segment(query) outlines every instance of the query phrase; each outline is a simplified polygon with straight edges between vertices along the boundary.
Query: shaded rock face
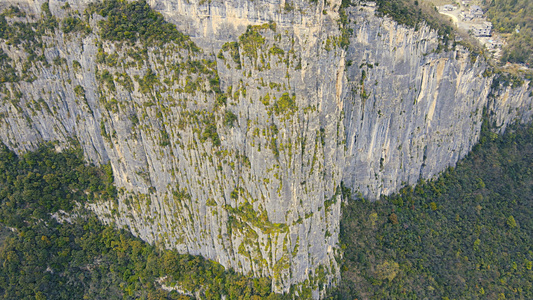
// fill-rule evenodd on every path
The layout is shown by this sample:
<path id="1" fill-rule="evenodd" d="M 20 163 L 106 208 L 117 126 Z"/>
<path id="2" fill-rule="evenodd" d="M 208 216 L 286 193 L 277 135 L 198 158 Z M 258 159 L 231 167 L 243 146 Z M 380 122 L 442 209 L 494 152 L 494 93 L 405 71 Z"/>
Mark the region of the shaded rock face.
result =
<path id="1" fill-rule="evenodd" d="M 8 58 L 0 64 L 5 72 L 11 65 L 23 80 L 8 80 L 0 85 L 0 139 L 10 147 L 20 152 L 33 148 L 44 141 L 56 141 L 58 149 L 79 143 L 90 162 L 112 164 L 119 196 L 116 201 L 101 202 L 90 206 L 103 220 L 126 227 L 144 240 L 184 252 L 202 255 L 243 273 L 272 277 L 274 290 L 287 292 L 291 285 L 310 287 L 317 298 L 323 288 L 338 281 L 340 251 L 338 245 L 341 182 L 371 199 L 394 192 L 404 184 L 432 177 L 467 154 L 479 138 L 483 109 L 488 109 L 492 121 L 502 129 L 513 120 L 528 121 L 532 114 L 529 82 L 517 87 L 494 86 L 490 76 L 483 76 L 487 64 L 473 58 L 463 49 L 437 53 L 438 35 L 425 26 L 416 31 L 375 15 L 372 7 L 356 6 L 345 9 L 352 32 L 347 48 L 341 47 L 338 2 L 314 5 L 304 1 L 217 1 L 207 2 L 155 0 L 148 3 L 190 37 L 201 50 L 196 51 L 182 42 L 149 46 L 106 41 L 98 36 L 98 14 L 88 18 L 91 33 L 65 33 L 57 28 L 46 31 L 36 61 L 21 47 L 2 39 L 0 47 Z M 74 1 L 67 9 L 64 2 L 50 1 L 50 12 L 60 19 L 84 10 L 89 1 Z M 29 14 L 41 15 L 41 2 L 8 2 L 20 6 L 30 13 L 25 17 L 6 18 L 9 22 L 30 21 Z"/>

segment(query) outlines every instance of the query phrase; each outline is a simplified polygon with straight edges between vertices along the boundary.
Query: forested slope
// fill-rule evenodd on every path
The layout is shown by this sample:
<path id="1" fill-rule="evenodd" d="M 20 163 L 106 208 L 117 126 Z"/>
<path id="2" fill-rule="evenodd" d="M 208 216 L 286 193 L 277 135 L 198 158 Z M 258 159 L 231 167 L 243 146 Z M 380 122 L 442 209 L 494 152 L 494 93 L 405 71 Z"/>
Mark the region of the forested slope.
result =
<path id="1" fill-rule="evenodd" d="M 430 178 L 468 153 L 479 137 L 482 107 L 487 107 L 502 128 L 514 119 L 530 120 L 531 96 L 528 86 L 501 85 L 485 71 L 487 65 L 473 53 L 453 51 L 453 31 L 425 15 L 414 1 L 381 1 L 377 8 L 344 4 L 337 17 L 336 3 L 293 1 L 282 11 L 273 8 L 268 0 L 202 1 L 157 0 L 149 2 L 166 16 L 155 13 L 145 1 L 108 0 L 84 7 L 89 0 L 70 1 L 70 5 L 41 0 L 34 15 L 12 7 L 0 14 L 0 68 L 4 71 L 0 78 L 0 139 L 19 154 L 34 149 L 41 143 L 51 140 L 58 149 L 78 143 L 84 158 L 107 166 L 102 169 L 85 165 L 80 151 L 57 153 L 46 147 L 18 158 L 5 148 L 0 180 L 0 264 L 0 296 L 13 299 L 38 298 L 179 298 L 177 288 L 183 294 L 219 299 L 275 297 L 270 291 L 298 293 L 299 298 L 322 297 L 322 291 L 338 280 L 340 246 L 338 242 L 341 182 L 375 198 L 421 178 Z M 363 296 L 390 292 L 383 278 L 400 279 L 404 265 L 399 258 L 383 256 L 376 264 L 362 265 L 367 284 L 348 273 L 344 275 Z M 369 212 L 377 226 L 388 218 L 404 226 L 405 211 L 376 213 L 380 204 L 364 204 L 357 219 Z M 371 262 L 390 245 L 372 244 L 374 232 L 369 231 L 368 242 L 360 238 Z M 88 203 L 99 218 L 119 225 L 107 228 L 76 204 Z M 216 261 L 229 269 L 194 256 L 178 255 L 176 251 L 198 254 Z M 231 268 L 243 274 L 273 278 L 254 279 L 232 273 Z M 243 16 L 236 23 L 227 10 Z M 203 20 L 216 20 L 220 26 L 206 25 Z M 523 221 L 513 215 L 518 228 L 523 228 Z M 199 42 L 197 47 L 187 35 L 192 33 Z M 342 288 L 339 295 L 349 297 L 350 291 Z M 60 213 L 59 223 L 48 214 Z M 131 232 L 154 246 L 133 238 Z M 118 190 L 113 187 L 111 168 Z"/>
<path id="2" fill-rule="evenodd" d="M 434 180 L 419 183 L 415 188 L 405 187 L 399 192 L 380 201 L 369 203 L 346 190 L 341 227 L 341 235 L 344 251 L 344 264 L 342 268 L 342 282 L 335 296 L 342 299 L 360 298 L 391 299 L 397 298 L 462 299 L 532 299 L 533 222 L 531 217 L 533 213 L 533 125 L 523 128 L 510 129 L 502 137 L 486 130 L 479 144 L 469 156 Z"/>
<path id="3" fill-rule="evenodd" d="M 495 30 L 501 33 L 509 35 L 502 60 L 517 63 L 526 63 L 533 66 L 533 2 L 529 0 L 486 0 L 487 16 L 493 24 Z"/>
<path id="4" fill-rule="evenodd" d="M 406 187 L 396 194 L 376 202 L 366 202 L 346 189 L 341 234 L 345 256 L 341 284 L 332 296 L 342 299 L 354 297 L 387 298 L 405 297 L 494 298 L 528 299 L 532 297 L 532 248 L 533 126 L 510 129 L 502 138 L 487 131 L 471 155 L 433 181 L 422 182 L 414 188 Z M 270 292 L 270 279 L 252 279 L 226 271 L 221 266 L 191 255 L 180 255 L 173 251 L 159 250 L 125 233 L 103 225 L 95 217 L 63 214 L 61 210 L 71 211 L 76 205 L 115 195 L 109 167 L 98 168 L 84 164 L 79 151 L 56 153 L 48 146 L 19 158 L 4 147 L 0 153 L 0 214 L 2 225 L 0 239 L 0 297 L 7 299 L 70 299 L 87 297 L 99 299 L 127 298 L 174 299 L 186 296 L 160 289 L 157 279 L 165 278 L 163 285 L 179 287 L 183 291 L 198 293 L 207 299 L 217 299 L 226 294 L 231 299 L 258 297 L 277 297 Z M 48 213 L 58 213 L 61 224 Z"/>
<path id="5" fill-rule="evenodd" d="M 29 152 L 20 158 L 3 146 L 0 150 L 0 266 L 0 299 L 186 299 L 195 294 L 207 299 L 219 299 L 223 294 L 230 299 L 249 299 L 254 296 L 270 296 L 271 280 L 267 278 L 253 279 L 227 271 L 221 265 L 206 260 L 200 256 L 180 255 L 176 251 L 164 250 L 135 238 L 128 232 L 101 224 L 91 213 L 75 207 L 87 202 L 114 197 L 116 192 L 113 186 L 111 169 L 107 165 L 100 168 L 84 164 L 81 152 L 72 150 L 56 153 L 51 146 L 44 146 L 34 152 Z M 162 289 L 162 285 L 180 290 L 190 296 Z"/>

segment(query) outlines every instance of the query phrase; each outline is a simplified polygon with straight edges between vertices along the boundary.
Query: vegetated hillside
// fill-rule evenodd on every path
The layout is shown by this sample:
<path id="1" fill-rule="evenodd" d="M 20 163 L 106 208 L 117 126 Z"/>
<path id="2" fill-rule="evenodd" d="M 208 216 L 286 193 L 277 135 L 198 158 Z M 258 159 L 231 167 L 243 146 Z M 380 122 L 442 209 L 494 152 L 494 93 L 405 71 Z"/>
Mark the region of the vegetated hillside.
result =
<path id="1" fill-rule="evenodd" d="M 161 289 L 158 280 L 165 285 L 201 295 L 203 299 L 219 299 L 224 294 L 230 299 L 247 299 L 270 295 L 271 280 L 267 278 L 253 279 L 227 271 L 219 264 L 207 261 L 199 256 L 181 255 L 175 251 L 161 250 L 134 237 L 129 233 L 102 224 L 88 212 L 79 209 L 70 216 L 63 211 L 70 211 L 77 205 L 103 198 L 114 197 L 114 191 L 110 166 L 97 167 L 85 165 L 80 151 L 67 151 L 57 153 L 47 146 L 19 157 L 2 145 L 0 152 L 0 266 L 0 299 L 187 299 L 191 297 Z M 56 213 L 60 218 L 51 217 L 50 213 Z M 279 296 L 272 294 L 271 299 Z"/>
<path id="2" fill-rule="evenodd" d="M 495 30 L 501 33 L 510 35 L 507 40 L 508 45 L 505 47 L 502 59 L 503 62 L 526 63 L 533 66 L 533 2 L 529 0 L 484 0 L 485 6 L 488 10 L 487 13 L 488 17 L 493 24 Z"/>
<path id="3" fill-rule="evenodd" d="M 380 201 L 369 203 L 345 190 L 346 201 L 341 222 L 341 239 L 344 250 L 344 264 L 342 268 L 342 281 L 335 296 L 342 299 L 363 298 L 387 299 L 402 298 L 457 299 L 533 299 L 533 293 L 533 222 L 531 217 L 533 213 L 533 125 L 510 129 L 502 136 L 485 131 L 480 143 L 469 156 L 434 180 L 419 183 L 415 188 L 405 187 L 399 192 Z"/>
<path id="4" fill-rule="evenodd" d="M 433 5 L 421 1 L 411 0 L 397 0 L 393 1 L 389 0 L 376 0 L 376 4 L 378 8 L 379 13 L 390 16 L 392 18 L 397 22 L 401 24 L 413 27 L 420 25 L 421 22 L 425 22 L 434 29 L 438 31 L 440 35 L 447 37 L 447 35 L 452 33 L 452 28 L 450 23 L 444 18 L 436 12 Z"/>
<path id="5" fill-rule="evenodd" d="M 340 181 L 346 179 L 372 197 L 397 188 L 401 182 L 435 174 L 467 153 L 479 135 L 480 108 L 486 106 L 490 76 L 478 76 L 485 70 L 485 63 L 442 51 L 446 46 L 426 25 L 414 30 L 375 16 L 372 8 L 346 6 L 339 25 L 331 7 L 314 16 L 317 7 L 305 1 L 292 1 L 306 9 L 294 9 L 295 15 L 271 13 L 286 22 L 254 24 L 232 34 L 232 17 L 219 25 L 221 35 L 202 30 L 207 35 L 224 39 L 224 45 L 203 42 L 203 51 L 142 1 L 106 1 L 81 9 L 44 3 L 38 15 L 23 19 L 22 12 L 12 7 L 0 17 L 1 45 L 0 62 L 6 76 L 1 79 L 0 138 L 14 149 L 24 152 L 44 139 L 68 146 L 70 137 L 76 137 L 88 160 L 112 164 L 120 191 L 117 198 L 90 207 L 101 218 L 114 221 L 145 240 L 184 252 L 201 254 L 244 273 L 272 277 L 274 291 L 288 291 L 290 286 L 300 294 L 319 296 L 323 289 L 338 279 Z M 7 281 L 38 273 L 38 279 L 23 282 L 37 282 L 53 270 L 57 288 L 42 293 L 61 293 L 68 282 L 81 282 L 81 288 L 65 289 L 66 297 L 96 296 L 102 281 L 73 280 L 69 274 L 87 274 L 88 278 L 111 274 L 103 299 L 122 294 L 140 297 L 149 294 L 156 279 L 179 280 L 182 289 L 217 296 L 221 294 L 246 297 L 268 294 L 269 280 L 255 281 L 227 274 L 214 264 L 204 273 L 184 258 L 184 272 L 164 268 L 165 262 L 152 264 L 151 255 L 131 256 L 140 246 L 116 247 L 111 243 L 98 243 L 101 230 L 89 224 L 95 235 L 96 259 L 84 243 L 92 237 L 75 238 L 69 233 L 69 243 L 50 246 L 67 251 L 68 263 L 51 265 L 49 272 L 42 262 L 55 262 L 57 252 L 45 250 L 36 273 L 24 271 L 24 276 L 5 275 Z M 258 0 L 243 7 L 239 1 L 224 2 L 229 10 L 209 10 L 209 20 L 224 20 L 226 11 L 233 10 L 253 24 L 262 8 L 272 7 L 268 1 Z M 506 90 L 507 105 L 493 112 L 504 125 L 531 102 L 520 92 Z M 176 6 L 170 17 L 179 25 L 190 22 L 204 23 L 198 29 L 206 29 L 203 7 L 194 2 Z M 52 205 L 34 217 L 48 222 L 46 213 L 70 208 L 73 204 Z M 19 225 L 7 225 L 22 228 L 35 212 L 22 210 Z M 7 254 L 32 235 L 25 233 L 10 244 Z M 64 224 L 50 232 L 35 237 L 61 236 Z M 16 281 L 6 287 L 37 293 Z M 301 30 L 291 22 L 299 17 L 311 30 Z M 66 189 L 59 199 L 66 199 L 69 192 L 87 191 L 88 187 Z M 30 258 L 9 270 L 25 269 Z M 26 246 L 31 254 L 39 246 L 31 243 Z M 101 262 L 109 262 L 100 273 Z"/>
<path id="6" fill-rule="evenodd" d="M 431 1 L 417 0 L 376 0 L 378 14 L 381 14 L 389 16 L 400 24 L 412 27 L 416 29 L 422 24 L 426 24 L 438 32 L 442 39 L 442 44 L 438 50 L 447 50 L 449 46 L 453 46 L 457 35 L 460 35 L 463 41 L 462 44 L 473 50 L 477 47 L 477 43 L 463 32 L 458 32 L 451 22 L 449 18 L 439 14 L 434 5 Z"/>

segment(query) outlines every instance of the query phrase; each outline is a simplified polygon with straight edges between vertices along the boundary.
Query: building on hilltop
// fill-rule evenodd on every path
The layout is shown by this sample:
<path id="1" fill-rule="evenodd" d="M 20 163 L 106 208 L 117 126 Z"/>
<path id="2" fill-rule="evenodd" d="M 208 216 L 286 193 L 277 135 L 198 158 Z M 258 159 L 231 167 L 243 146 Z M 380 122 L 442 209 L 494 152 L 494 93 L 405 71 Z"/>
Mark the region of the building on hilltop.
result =
<path id="1" fill-rule="evenodd" d="M 474 35 L 476 37 L 487 37 L 491 36 L 492 24 L 489 22 L 483 22 L 483 24 L 475 24 L 473 25 L 471 31 L 473 36 Z"/>
<path id="2" fill-rule="evenodd" d="M 469 14 L 470 13 L 473 17 L 474 18 L 482 18 L 483 16 L 483 11 L 480 6 L 474 5 L 470 8 Z"/>
<path id="3" fill-rule="evenodd" d="M 463 12 L 460 13 L 460 16 L 461 20 L 465 21 L 469 21 L 473 20 L 473 15 L 469 13 L 463 11 Z"/>
<path id="4" fill-rule="evenodd" d="M 457 7 L 453 5 L 449 4 L 445 5 L 443 7 L 444 10 L 449 11 L 454 11 Z"/>
<path id="5" fill-rule="evenodd" d="M 497 39 L 494 40 L 490 39 L 492 40 L 488 40 L 486 44 L 485 44 L 488 49 L 490 50 L 501 49 L 503 45 L 503 42 L 501 40 Z"/>

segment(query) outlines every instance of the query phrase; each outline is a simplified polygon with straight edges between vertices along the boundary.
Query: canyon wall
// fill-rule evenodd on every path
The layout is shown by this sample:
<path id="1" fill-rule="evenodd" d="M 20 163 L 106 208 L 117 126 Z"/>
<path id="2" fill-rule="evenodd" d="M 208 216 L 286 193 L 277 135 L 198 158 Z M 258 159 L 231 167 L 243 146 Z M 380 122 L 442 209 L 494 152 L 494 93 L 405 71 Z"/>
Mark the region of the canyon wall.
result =
<path id="1" fill-rule="evenodd" d="M 103 220 L 124 227 L 148 242 L 209 258 L 245 274 L 273 277 L 273 289 L 283 293 L 293 286 L 312 289 L 315 297 L 337 280 L 341 253 L 338 243 L 341 198 L 340 183 L 374 200 L 420 178 L 431 178 L 466 155 L 479 138 L 484 109 L 501 131 L 513 121 L 527 122 L 532 118 L 530 82 L 517 85 L 494 84 L 486 62 L 458 46 L 439 52 L 440 39 L 430 27 L 407 28 L 386 17 L 377 17 L 372 5 L 353 5 L 344 10 L 349 22 L 340 23 L 340 2 L 315 3 L 304 1 L 189 1 L 155 0 L 147 2 L 190 37 L 178 41 L 147 44 L 115 41 L 103 38 L 99 30 L 100 14 L 82 14 L 90 1 L 49 1 L 50 13 L 59 20 L 58 26 L 46 29 L 32 51 L 6 38 L 1 40 L 0 66 L 5 74 L 18 74 L 16 79 L 5 78 L 0 85 L 0 140 L 20 153 L 36 147 L 44 141 L 54 142 L 58 150 L 79 144 L 90 162 L 111 164 L 119 194 L 116 200 L 100 201 L 89 205 Z M 10 1 L 1 5 L 18 5 L 27 15 L 6 17 L 8 24 L 35 22 L 44 15 L 41 1 Z M 59 24 L 70 15 L 85 18 L 92 31 L 66 33 Z"/>

